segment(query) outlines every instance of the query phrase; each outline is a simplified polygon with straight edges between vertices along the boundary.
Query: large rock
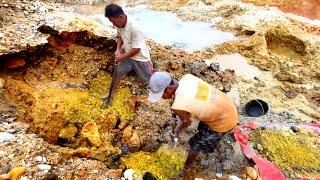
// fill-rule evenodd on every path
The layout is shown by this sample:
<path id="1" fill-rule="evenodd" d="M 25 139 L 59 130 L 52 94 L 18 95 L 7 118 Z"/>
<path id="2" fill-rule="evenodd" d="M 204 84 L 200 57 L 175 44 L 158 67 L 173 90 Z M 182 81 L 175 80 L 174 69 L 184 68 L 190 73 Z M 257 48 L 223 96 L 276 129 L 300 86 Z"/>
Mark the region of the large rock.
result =
<path id="1" fill-rule="evenodd" d="M 280 81 L 285 81 L 298 84 L 302 84 L 303 80 L 304 79 L 297 74 L 288 72 L 281 71 L 279 72 L 275 75 L 275 78 L 279 80 Z"/>
<path id="2" fill-rule="evenodd" d="M 171 114 L 170 104 L 166 101 L 161 101 L 158 103 L 151 103 L 147 102 L 140 105 L 137 111 L 137 115 L 131 124 L 133 128 L 132 132 L 132 136 L 128 139 L 126 135 L 125 137 L 129 140 L 129 146 L 130 151 L 142 150 L 147 151 L 154 151 L 160 147 L 162 142 L 168 141 L 171 139 L 164 139 L 164 137 L 171 137 L 165 135 L 171 132 L 166 132 L 166 126 L 168 126 L 171 119 L 172 113 Z"/>
<path id="3" fill-rule="evenodd" d="M 71 124 L 68 125 L 62 129 L 60 130 L 58 140 L 59 144 L 61 144 L 61 145 L 65 143 L 71 143 L 75 141 L 75 137 L 78 131 L 77 127 L 75 125 Z"/>
<path id="4" fill-rule="evenodd" d="M 100 136 L 98 127 L 96 123 L 92 122 L 87 122 L 83 127 L 81 131 L 81 135 L 80 135 L 82 139 L 87 139 L 89 143 L 92 146 L 99 147 L 103 144 L 102 143 Z"/>
<path id="5" fill-rule="evenodd" d="M 242 150 L 239 144 L 235 140 L 232 132 L 228 132 L 220 141 L 219 144 L 219 150 L 223 167 L 223 170 L 227 172 L 231 172 L 235 170 L 236 169 L 242 169 L 250 164 L 249 161 L 242 152 Z"/>

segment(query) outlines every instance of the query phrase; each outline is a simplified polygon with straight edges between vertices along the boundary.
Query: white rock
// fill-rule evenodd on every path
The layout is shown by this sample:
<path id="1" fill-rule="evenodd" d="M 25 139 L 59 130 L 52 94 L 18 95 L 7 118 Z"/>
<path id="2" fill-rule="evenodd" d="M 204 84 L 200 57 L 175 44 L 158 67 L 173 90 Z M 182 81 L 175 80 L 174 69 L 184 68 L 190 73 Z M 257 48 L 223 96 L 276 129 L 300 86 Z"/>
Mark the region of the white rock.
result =
<path id="1" fill-rule="evenodd" d="M 207 6 L 201 1 L 199 1 L 198 6 L 198 7 L 202 7 Z"/>
<path id="2" fill-rule="evenodd" d="M 124 173 L 124 178 L 127 180 L 133 180 L 133 176 L 134 172 L 133 169 L 127 169 Z"/>
<path id="3" fill-rule="evenodd" d="M 35 160 L 38 162 L 42 162 L 42 157 L 41 156 L 37 156 L 36 158 L 35 156 Z"/>
<path id="4" fill-rule="evenodd" d="M 28 180 L 28 177 L 24 176 L 20 177 L 20 180 Z"/>
<path id="5" fill-rule="evenodd" d="M 2 151 L 0 151 L 0 157 L 2 157 L 6 156 L 6 152 Z"/>
<path id="6" fill-rule="evenodd" d="M 30 168 L 31 167 L 31 163 L 26 163 L 25 166 L 26 168 Z"/>
<path id="7" fill-rule="evenodd" d="M 230 175 L 228 179 L 229 180 L 240 180 L 242 179 L 238 177 L 233 175 Z"/>
<path id="8" fill-rule="evenodd" d="M 17 143 L 21 145 L 25 144 L 23 143 L 25 142 L 21 139 L 17 139 Z"/>
<path id="9" fill-rule="evenodd" d="M 6 132 L 2 132 L 4 133 L 0 133 L 0 142 L 11 141 L 14 137 L 15 136 L 11 134 Z"/>
<path id="10" fill-rule="evenodd" d="M 35 156 L 35 161 L 42 163 L 46 163 L 47 160 L 46 157 L 38 156 L 36 158 Z"/>
<path id="11" fill-rule="evenodd" d="M 48 162 L 47 161 L 46 157 L 42 157 L 42 162 L 44 163 Z"/>
<path id="12" fill-rule="evenodd" d="M 219 178 L 222 177 L 223 174 L 220 172 L 216 172 L 215 176 Z"/>
<path id="13" fill-rule="evenodd" d="M 47 164 L 39 164 L 38 167 L 41 171 L 47 172 L 47 171 L 51 170 L 51 166 Z"/>
<path id="14" fill-rule="evenodd" d="M 14 129 L 9 129 L 8 128 L 7 133 L 11 133 L 11 134 L 16 132 L 16 130 Z"/>

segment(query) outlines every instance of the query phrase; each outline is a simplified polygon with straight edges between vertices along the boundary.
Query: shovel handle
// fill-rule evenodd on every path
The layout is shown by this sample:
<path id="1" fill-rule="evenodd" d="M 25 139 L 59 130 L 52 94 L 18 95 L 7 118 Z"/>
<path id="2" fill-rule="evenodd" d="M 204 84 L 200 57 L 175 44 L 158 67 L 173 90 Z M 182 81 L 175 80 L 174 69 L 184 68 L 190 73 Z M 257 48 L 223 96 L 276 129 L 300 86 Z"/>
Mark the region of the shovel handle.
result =
<path id="1" fill-rule="evenodd" d="M 111 101 L 113 94 L 111 91 L 112 91 L 114 84 L 115 80 L 116 72 L 118 65 L 116 62 L 115 64 L 112 76 L 112 80 L 109 90 L 109 94 L 107 98 L 105 100 L 103 104 L 103 107 L 106 108 L 108 107 Z"/>

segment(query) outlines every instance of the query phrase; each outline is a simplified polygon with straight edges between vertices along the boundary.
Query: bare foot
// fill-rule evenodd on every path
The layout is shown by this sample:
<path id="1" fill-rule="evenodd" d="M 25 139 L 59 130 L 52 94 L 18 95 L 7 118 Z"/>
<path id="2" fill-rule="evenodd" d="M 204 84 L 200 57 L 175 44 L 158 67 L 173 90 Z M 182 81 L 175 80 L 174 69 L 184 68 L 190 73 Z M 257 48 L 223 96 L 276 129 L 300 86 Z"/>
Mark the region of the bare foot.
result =
<path id="1" fill-rule="evenodd" d="M 109 94 L 110 93 L 107 93 L 100 96 L 101 99 L 105 99 L 108 98 Z"/>

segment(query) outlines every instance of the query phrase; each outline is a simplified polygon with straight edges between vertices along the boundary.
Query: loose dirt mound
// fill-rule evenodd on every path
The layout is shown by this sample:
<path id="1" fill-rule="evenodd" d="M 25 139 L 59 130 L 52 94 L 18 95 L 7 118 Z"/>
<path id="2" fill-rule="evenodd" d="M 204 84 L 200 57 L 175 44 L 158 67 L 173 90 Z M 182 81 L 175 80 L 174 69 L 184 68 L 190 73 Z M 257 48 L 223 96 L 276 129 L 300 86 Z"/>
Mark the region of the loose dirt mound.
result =
<path id="1" fill-rule="evenodd" d="M 307 17 L 311 19 L 320 19 L 320 10 L 319 12 L 320 6 L 320 1 L 318 0 L 298 0 L 294 1 L 288 0 L 262 0 L 264 1 L 258 0 L 242 0 L 242 2 L 251 3 L 252 3 L 259 6 L 273 6 L 277 7 L 283 11 L 285 12 L 297 14 L 298 15 Z"/>

